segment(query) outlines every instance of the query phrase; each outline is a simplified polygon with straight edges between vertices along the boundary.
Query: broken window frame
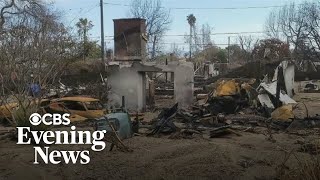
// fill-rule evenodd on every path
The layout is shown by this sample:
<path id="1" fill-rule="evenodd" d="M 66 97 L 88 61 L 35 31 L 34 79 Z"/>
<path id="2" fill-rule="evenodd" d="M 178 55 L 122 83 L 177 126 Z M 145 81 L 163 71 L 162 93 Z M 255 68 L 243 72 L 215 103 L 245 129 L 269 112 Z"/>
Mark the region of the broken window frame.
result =
<path id="1" fill-rule="evenodd" d="M 75 101 L 60 101 L 61 104 L 69 110 L 76 111 L 88 111 L 88 110 L 87 108 L 83 102 Z M 81 107 L 84 109 L 76 109 L 71 106 L 71 107 L 66 103 L 71 103 L 79 105 L 79 107 Z"/>

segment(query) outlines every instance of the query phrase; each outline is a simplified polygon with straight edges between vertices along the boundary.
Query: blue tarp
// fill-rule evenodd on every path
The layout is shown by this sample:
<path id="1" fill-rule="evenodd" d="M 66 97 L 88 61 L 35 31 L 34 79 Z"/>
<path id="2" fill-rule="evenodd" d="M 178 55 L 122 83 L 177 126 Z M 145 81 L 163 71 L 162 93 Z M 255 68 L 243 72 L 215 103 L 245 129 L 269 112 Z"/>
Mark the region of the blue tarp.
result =
<path id="1" fill-rule="evenodd" d="M 32 96 L 36 97 L 40 96 L 41 90 L 41 89 L 40 85 L 36 83 L 32 83 L 30 86 L 30 92 Z"/>

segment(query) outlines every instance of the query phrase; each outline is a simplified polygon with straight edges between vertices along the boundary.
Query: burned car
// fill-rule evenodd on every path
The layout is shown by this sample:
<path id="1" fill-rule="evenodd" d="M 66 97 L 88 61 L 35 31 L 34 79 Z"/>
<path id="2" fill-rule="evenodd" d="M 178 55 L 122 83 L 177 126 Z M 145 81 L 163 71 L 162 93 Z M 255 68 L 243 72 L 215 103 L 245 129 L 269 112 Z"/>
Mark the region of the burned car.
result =
<path id="1" fill-rule="evenodd" d="M 304 92 L 307 92 L 305 93 L 312 92 L 310 93 L 315 92 L 319 91 L 319 86 L 313 83 L 309 83 L 307 84 L 306 84 L 304 88 Z"/>
<path id="2" fill-rule="evenodd" d="M 107 113 L 107 110 L 106 110 L 98 99 L 96 99 L 88 97 L 62 97 L 64 98 L 54 99 L 52 100 L 46 109 L 47 112 L 54 113 L 68 113 L 72 115 L 77 115 L 77 118 L 70 121 L 79 121 L 79 119 L 92 119 L 99 118 L 103 116 Z"/>
<path id="3" fill-rule="evenodd" d="M 9 118 L 9 120 L 12 116 L 12 114 L 11 114 L 13 110 L 19 107 L 18 103 L 14 103 L 16 102 L 12 103 L 5 104 L 1 106 L 0 107 L 0 120 Z"/>

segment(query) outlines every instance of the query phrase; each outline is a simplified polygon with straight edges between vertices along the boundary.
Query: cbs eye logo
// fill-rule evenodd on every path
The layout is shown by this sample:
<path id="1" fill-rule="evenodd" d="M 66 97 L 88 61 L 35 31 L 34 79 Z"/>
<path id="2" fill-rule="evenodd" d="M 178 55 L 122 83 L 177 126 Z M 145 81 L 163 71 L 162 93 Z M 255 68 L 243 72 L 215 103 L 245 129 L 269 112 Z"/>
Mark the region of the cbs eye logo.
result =
<path id="1" fill-rule="evenodd" d="M 37 113 L 34 113 L 30 115 L 29 120 L 31 124 L 31 125 L 36 126 L 40 125 L 42 123 L 45 125 L 69 125 L 70 123 L 70 118 L 69 120 L 70 114 L 62 114 L 64 115 L 58 114 L 51 114 L 47 113 L 41 116 L 41 115 Z"/>
<path id="2" fill-rule="evenodd" d="M 30 123 L 34 126 L 37 126 L 41 124 L 42 120 L 41 115 L 37 113 L 33 113 L 29 118 Z"/>

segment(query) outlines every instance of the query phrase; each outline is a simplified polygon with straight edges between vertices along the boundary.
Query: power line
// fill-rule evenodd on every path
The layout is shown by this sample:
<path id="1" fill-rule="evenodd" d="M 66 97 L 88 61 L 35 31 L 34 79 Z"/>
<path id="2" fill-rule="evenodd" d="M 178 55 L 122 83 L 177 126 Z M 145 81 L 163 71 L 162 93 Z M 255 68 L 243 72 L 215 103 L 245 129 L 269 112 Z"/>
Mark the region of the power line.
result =
<path id="1" fill-rule="evenodd" d="M 82 16 L 83 16 L 90 12 L 94 9 L 100 6 L 98 5 L 100 4 L 95 4 L 95 5 L 87 7 L 88 8 L 80 8 L 79 14 L 74 17 L 69 23 L 70 26 L 72 23 L 74 23 L 74 21 Z M 87 11 L 81 12 L 85 9 L 87 9 Z"/>
<path id="2" fill-rule="evenodd" d="M 190 43 L 186 42 L 158 42 L 158 44 L 165 44 L 174 45 L 172 44 L 179 45 L 187 45 Z M 225 46 L 232 45 L 240 45 L 240 43 L 229 43 L 231 44 L 227 43 L 214 43 L 213 41 L 212 45 L 227 45 Z M 192 45 L 205 46 L 210 45 L 210 43 L 197 43 L 195 44 Z M 148 44 L 152 44 L 152 42 L 148 42 Z"/>
<path id="3" fill-rule="evenodd" d="M 210 35 L 231 35 L 246 34 L 261 34 L 269 32 L 267 31 L 255 31 L 251 32 L 222 32 L 214 33 L 210 33 Z M 185 37 L 183 36 L 189 36 L 185 34 L 186 35 L 179 34 L 173 35 L 167 34 L 169 35 L 162 35 L 165 36 L 181 36 Z M 196 34 L 200 36 L 205 35 L 203 34 Z"/>
<path id="4" fill-rule="evenodd" d="M 221 32 L 213 33 L 209 34 L 212 36 L 219 35 L 233 35 L 250 34 L 261 34 L 268 33 L 268 31 L 253 31 L 251 32 Z M 166 34 L 162 36 L 169 37 L 184 37 L 189 35 L 186 34 Z M 115 37 L 111 35 L 107 35 L 104 37 L 109 38 L 113 38 Z M 92 38 L 100 38 L 100 36 L 91 36 L 93 37 L 89 37 Z M 203 34 L 196 34 L 200 36 L 205 35 Z"/>
<path id="5" fill-rule="evenodd" d="M 180 43 L 174 42 L 160 42 L 157 44 L 171 45 L 171 44 L 182 45 L 186 45 L 189 43 L 187 42 L 178 42 Z M 197 43 L 197 44 L 194 45 L 208 45 L 210 44 L 206 44 Z M 213 45 L 228 45 L 227 43 L 225 44 L 218 44 L 214 43 Z M 88 37 L 90 38 L 97 39 L 101 37 L 96 36 L 98 37 Z M 115 39 L 105 39 L 105 41 L 112 41 Z M 232 45 L 239 45 L 241 44 L 234 43 L 229 44 Z M 150 44 L 153 42 L 148 42 L 148 44 Z"/>
<path id="6" fill-rule="evenodd" d="M 272 8 L 276 8 L 285 7 L 283 6 L 278 5 L 276 6 L 255 6 L 237 7 L 167 7 L 168 8 L 166 9 L 177 10 L 234 10 L 251 9 L 263 9 Z M 113 6 L 123 6 L 130 7 L 132 6 L 128 4 L 112 3 L 103 3 L 105 4 Z M 166 7 L 159 7 L 162 8 L 166 8 Z M 153 8 L 152 6 L 151 8 Z"/>
<path id="7" fill-rule="evenodd" d="M 84 12 L 82 15 L 84 15 L 90 12 L 97 7 L 101 5 L 97 4 L 95 5 L 91 8 Z"/>
<path id="8" fill-rule="evenodd" d="M 157 44 L 170 45 L 174 45 L 172 44 L 179 45 L 187 45 L 190 43 L 186 42 L 160 42 Z M 221 43 L 215 44 L 217 43 L 213 43 L 213 45 L 218 45 L 225 46 L 223 45 L 227 46 L 229 44 L 227 43 L 225 44 Z M 115 40 L 113 39 L 105 39 L 105 41 L 109 42 Z M 193 44 L 196 45 L 208 45 L 210 44 L 196 43 L 198 44 Z M 241 44 L 235 43 L 230 43 L 230 45 L 239 45 Z M 152 44 L 152 42 L 148 42 L 148 44 Z"/>
<path id="9" fill-rule="evenodd" d="M 174 45 L 172 44 L 179 45 L 188 45 L 188 43 L 184 42 L 186 43 L 178 43 L 174 42 L 168 43 L 164 42 L 160 42 L 157 44 L 170 45 Z M 214 43 L 211 45 L 224 46 L 228 46 L 229 44 L 227 43 L 223 44 L 219 43 L 218 44 Z M 196 43 L 198 44 L 192 44 L 194 45 L 203 46 L 201 45 L 205 46 L 209 45 L 211 44 L 202 44 Z M 232 45 L 239 45 L 241 44 L 235 43 L 230 43 L 231 46 Z M 150 41 L 148 44 L 152 44 Z"/>

